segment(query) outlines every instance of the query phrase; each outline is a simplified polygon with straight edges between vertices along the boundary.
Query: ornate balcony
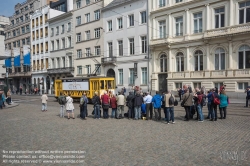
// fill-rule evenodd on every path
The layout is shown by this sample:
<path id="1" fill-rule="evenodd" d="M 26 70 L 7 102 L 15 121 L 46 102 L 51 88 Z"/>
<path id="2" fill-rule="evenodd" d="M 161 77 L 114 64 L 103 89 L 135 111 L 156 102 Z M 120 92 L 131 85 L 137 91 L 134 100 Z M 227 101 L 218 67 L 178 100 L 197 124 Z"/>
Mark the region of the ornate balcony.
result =
<path id="1" fill-rule="evenodd" d="M 194 71 L 190 72 L 190 77 L 193 78 L 203 78 L 205 73 L 203 72 L 205 71 Z"/>
<path id="2" fill-rule="evenodd" d="M 211 38 L 225 36 L 229 35 L 233 35 L 241 33 L 249 33 L 250 31 L 250 23 L 245 23 L 247 24 L 241 24 L 228 27 L 219 28 L 205 31 L 204 36 L 204 38 Z"/>
<path id="3" fill-rule="evenodd" d="M 211 71 L 210 74 L 210 76 L 214 78 L 214 77 L 218 77 L 223 78 L 221 77 L 226 77 L 226 70 L 214 70 L 216 71 Z"/>
<path id="4" fill-rule="evenodd" d="M 112 64 L 116 63 L 117 59 L 116 57 L 103 57 L 105 58 L 101 58 L 101 63 L 104 64 Z"/>
<path id="5" fill-rule="evenodd" d="M 61 73 L 68 74 L 72 74 L 70 73 L 74 72 L 74 67 L 65 67 L 63 68 L 55 68 L 47 69 L 48 74 L 63 74 Z"/>
<path id="6" fill-rule="evenodd" d="M 31 72 L 29 71 L 27 72 L 20 72 L 8 73 L 8 77 L 27 77 L 27 76 L 31 77 Z"/>

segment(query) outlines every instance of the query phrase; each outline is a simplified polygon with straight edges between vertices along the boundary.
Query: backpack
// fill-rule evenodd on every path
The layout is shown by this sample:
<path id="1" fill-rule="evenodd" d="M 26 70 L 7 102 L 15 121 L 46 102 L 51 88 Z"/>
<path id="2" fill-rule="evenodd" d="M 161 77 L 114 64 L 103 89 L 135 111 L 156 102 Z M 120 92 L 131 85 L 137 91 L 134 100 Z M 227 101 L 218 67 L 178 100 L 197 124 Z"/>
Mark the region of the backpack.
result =
<path id="1" fill-rule="evenodd" d="M 203 95 L 201 103 L 203 106 L 206 106 L 206 97 L 207 96 Z"/>
<path id="2" fill-rule="evenodd" d="M 178 102 L 175 98 L 174 105 L 175 106 L 179 105 L 178 104 Z"/>
<path id="3" fill-rule="evenodd" d="M 174 101 L 175 103 L 174 98 L 172 95 L 172 93 L 169 99 L 169 105 L 174 105 Z"/>
<path id="4" fill-rule="evenodd" d="M 60 96 L 62 97 L 59 97 L 58 101 L 60 105 L 65 105 L 66 101 L 66 97 L 64 96 Z"/>
<path id="5" fill-rule="evenodd" d="M 80 99 L 80 106 L 84 105 L 85 104 L 85 100 L 82 96 Z"/>

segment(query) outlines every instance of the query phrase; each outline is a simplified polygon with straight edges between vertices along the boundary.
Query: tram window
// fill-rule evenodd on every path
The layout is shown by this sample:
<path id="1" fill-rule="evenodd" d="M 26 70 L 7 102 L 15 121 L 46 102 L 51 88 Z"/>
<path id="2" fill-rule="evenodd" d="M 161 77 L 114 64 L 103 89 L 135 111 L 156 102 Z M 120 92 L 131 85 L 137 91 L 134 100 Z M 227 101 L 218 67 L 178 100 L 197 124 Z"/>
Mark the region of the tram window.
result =
<path id="1" fill-rule="evenodd" d="M 111 81 L 108 81 L 108 89 L 113 89 L 113 87 Z"/>
<path id="2" fill-rule="evenodd" d="M 101 89 L 104 89 L 104 80 L 101 80 Z"/>

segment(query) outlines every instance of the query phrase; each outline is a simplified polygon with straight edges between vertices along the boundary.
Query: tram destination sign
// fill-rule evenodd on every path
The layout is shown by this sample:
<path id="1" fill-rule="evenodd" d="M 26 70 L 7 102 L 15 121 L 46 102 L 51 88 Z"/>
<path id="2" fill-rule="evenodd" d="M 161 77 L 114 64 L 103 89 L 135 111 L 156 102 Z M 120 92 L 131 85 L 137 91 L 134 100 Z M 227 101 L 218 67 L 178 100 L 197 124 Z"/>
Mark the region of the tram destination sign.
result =
<path id="1" fill-rule="evenodd" d="M 65 90 L 89 90 L 89 81 L 85 79 L 67 79 L 65 80 L 61 80 L 63 81 L 62 84 L 62 89 Z"/>

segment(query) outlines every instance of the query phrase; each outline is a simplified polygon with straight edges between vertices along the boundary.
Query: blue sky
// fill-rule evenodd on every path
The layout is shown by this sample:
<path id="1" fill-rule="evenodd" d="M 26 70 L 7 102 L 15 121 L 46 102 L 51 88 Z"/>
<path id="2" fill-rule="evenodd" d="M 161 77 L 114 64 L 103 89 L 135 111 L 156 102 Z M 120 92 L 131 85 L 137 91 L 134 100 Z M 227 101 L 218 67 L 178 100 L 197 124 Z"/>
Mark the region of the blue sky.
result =
<path id="1" fill-rule="evenodd" d="M 1 0 L 0 11 L 0 15 L 3 15 L 8 17 L 14 14 L 15 10 L 14 12 L 14 6 L 18 3 L 22 3 L 26 1 L 27 0 Z"/>

